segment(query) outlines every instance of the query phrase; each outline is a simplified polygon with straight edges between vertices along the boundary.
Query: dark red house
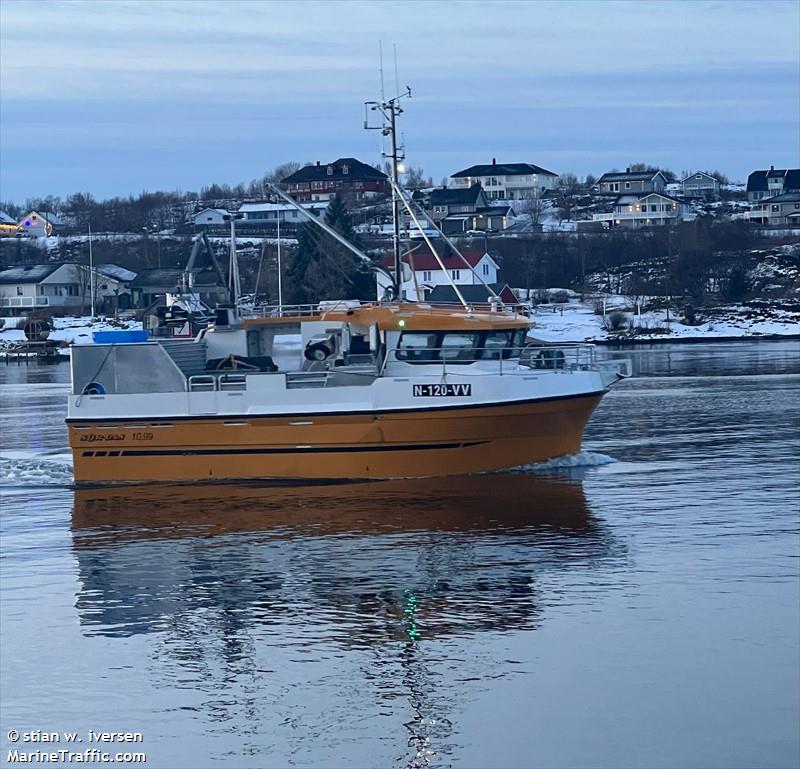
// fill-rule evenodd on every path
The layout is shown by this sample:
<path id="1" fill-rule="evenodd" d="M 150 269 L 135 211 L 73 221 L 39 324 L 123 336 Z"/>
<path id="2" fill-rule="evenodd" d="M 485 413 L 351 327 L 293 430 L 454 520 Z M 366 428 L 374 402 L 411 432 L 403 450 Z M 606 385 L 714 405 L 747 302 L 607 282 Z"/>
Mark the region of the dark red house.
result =
<path id="1" fill-rule="evenodd" d="M 338 193 L 349 199 L 361 201 L 369 198 L 388 194 L 390 190 L 388 178 L 383 172 L 354 158 L 340 158 L 333 162 L 326 164 L 317 163 L 303 168 L 281 180 L 281 187 L 292 197 L 301 202 L 322 201 L 328 200 Z"/>

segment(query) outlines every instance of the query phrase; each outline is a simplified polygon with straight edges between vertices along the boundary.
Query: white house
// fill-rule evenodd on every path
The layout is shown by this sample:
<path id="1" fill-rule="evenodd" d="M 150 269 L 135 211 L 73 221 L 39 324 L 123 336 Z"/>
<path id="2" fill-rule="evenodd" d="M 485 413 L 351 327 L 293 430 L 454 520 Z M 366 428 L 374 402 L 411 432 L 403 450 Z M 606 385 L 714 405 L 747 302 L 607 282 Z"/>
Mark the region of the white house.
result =
<path id="1" fill-rule="evenodd" d="M 481 282 L 457 254 L 442 246 L 438 251 L 445 271 L 426 245 L 422 243 L 400 257 L 404 272 L 401 290 L 407 300 L 414 301 L 425 301 L 437 286 L 451 286 L 451 281 L 459 286 L 481 286 Z M 499 267 L 491 255 L 482 250 L 462 251 L 464 258 L 486 284 L 493 285 L 497 283 Z M 390 283 L 384 273 L 376 272 L 378 299 L 383 297 Z M 379 261 L 382 267 L 392 273 L 394 272 L 394 254 L 387 254 Z"/>
<path id="2" fill-rule="evenodd" d="M 453 188 L 468 188 L 475 184 L 480 184 L 489 200 L 518 200 L 530 198 L 556 188 L 559 179 L 558 175 L 534 164 L 522 163 L 498 164 L 494 158 L 491 164 L 475 165 L 451 175 Z"/>
<path id="3" fill-rule="evenodd" d="M 207 226 L 222 225 L 226 223 L 224 219 L 229 213 L 226 209 L 216 208 L 205 208 L 192 215 L 192 220 L 195 226 Z"/>
<path id="4" fill-rule="evenodd" d="M 653 192 L 641 196 L 635 195 L 622 195 L 617 198 L 614 204 L 614 211 L 610 213 L 594 214 L 592 219 L 597 222 L 604 222 L 609 226 L 621 226 L 631 228 L 645 227 L 675 223 L 688 214 L 689 210 L 684 203 L 663 193 Z"/>
<path id="5" fill-rule="evenodd" d="M 24 234 L 31 237 L 49 236 L 57 233 L 63 225 L 62 221 L 55 214 L 48 212 L 41 212 L 31 211 L 18 222 L 18 228 Z"/>
<path id="6" fill-rule="evenodd" d="M 255 202 L 257 203 L 245 203 L 240 206 L 239 213 L 243 213 L 243 218 L 237 221 L 237 225 L 276 225 L 279 220 L 282 225 L 286 223 L 295 225 L 304 223 L 308 219 L 295 207 L 286 203 Z M 303 208 L 318 218 L 323 215 L 328 205 L 328 201 L 318 201 L 298 204 Z"/>
<path id="7" fill-rule="evenodd" d="M 91 303 L 91 274 L 88 266 L 71 263 L 50 264 L 14 267 L 0 271 L 0 309 L 22 312 L 38 309 L 62 310 L 68 308 L 74 311 L 87 310 Z M 112 265 L 103 265 L 94 269 L 95 306 L 98 311 L 111 312 L 115 309 L 125 307 L 130 294 L 129 281 L 124 278 L 135 274 L 124 270 L 125 275 L 113 273 L 123 269 Z"/>

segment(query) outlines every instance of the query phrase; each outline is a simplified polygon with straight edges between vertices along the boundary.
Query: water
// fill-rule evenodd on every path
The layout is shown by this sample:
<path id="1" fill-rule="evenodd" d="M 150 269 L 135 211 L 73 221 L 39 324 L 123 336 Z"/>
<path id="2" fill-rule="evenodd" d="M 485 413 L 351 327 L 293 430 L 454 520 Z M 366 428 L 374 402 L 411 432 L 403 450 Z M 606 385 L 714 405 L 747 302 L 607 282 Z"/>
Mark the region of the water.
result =
<path id="1" fill-rule="evenodd" d="M 443 480 L 300 488 L 244 485 L 72 491 L 63 421 L 67 366 L 0 368 L 2 445 L 0 755 L 8 757 L 7 731 L 139 731 L 148 767 L 447 767 L 788 767 L 800 764 L 800 578 L 798 574 L 800 359 L 796 342 L 648 348 L 631 352 L 641 376 L 618 385 L 595 413 L 579 457 L 513 472 Z"/>

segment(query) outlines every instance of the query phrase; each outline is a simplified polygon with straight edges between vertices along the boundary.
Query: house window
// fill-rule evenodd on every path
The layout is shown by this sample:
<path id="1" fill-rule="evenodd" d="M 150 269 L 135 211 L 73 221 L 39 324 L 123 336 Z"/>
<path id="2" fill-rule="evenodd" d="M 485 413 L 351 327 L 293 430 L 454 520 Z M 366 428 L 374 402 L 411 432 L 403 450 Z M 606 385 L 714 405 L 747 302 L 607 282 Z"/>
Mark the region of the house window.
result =
<path id="1" fill-rule="evenodd" d="M 23 294 L 23 290 L 21 286 L 17 286 L 16 289 L 17 296 L 22 296 Z"/>
<path id="2" fill-rule="evenodd" d="M 327 174 L 328 176 L 332 176 L 333 174 L 333 168 L 332 166 L 328 166 L 326 170 L 327 170 Z"/>
<path id="3" fill-rule="evenodd" d="M 459 280 L 460 278 L 460 270 L 456 269 L 451 271 L 451 276 L 453 280 Z"/>
<path id="4" fill-rule="evenodd" d="M 696 179 L 700 179 L 703 177 L 699 174 L 697 174 L 696 177 Z"/>
<path id="5" fill-rule="evenodd" d="M 778 204 L 774 204 L 771 206 L 771 210 L 774 212 L 778 212 L 780 211 L 780 207 Z"/>
<path id="6" fill-rule="evenodd" d="M 628 189 L 630 189 L 631 185 L 630 182 L 626 182 L 625 184 L 625 188 Z"/>
<path id="7" fill-rule="evenodd" d="M 499 190 L 497 193 L 497 199 L 505 199 L 505 191 L 503 190 Z"/>
<path id="8" fill-rule="evenodd" d="M 611 186 L 611 190 L 614 191 L 619 191 L 619 183 L 612 183 Z"/>
<path id="9" fill-rule="evenodd" d="M 483 269 L 483 273 L 484 275 L 488 275 L 489 273 L 489 265 L 485 263 L 484 262 Z"/>
<path id="10" fill-rule="evenodd" d="M 431 271 L 423 271 L 423 281 L 428 282 L 432 281 L 432 275 Z"/>
<path id="11" fill-rule="evenodd" d="M 343 165 L 342 168 L 342 174 L 345 175 L 349 174 L 349 166 L 345 165 Z"/>

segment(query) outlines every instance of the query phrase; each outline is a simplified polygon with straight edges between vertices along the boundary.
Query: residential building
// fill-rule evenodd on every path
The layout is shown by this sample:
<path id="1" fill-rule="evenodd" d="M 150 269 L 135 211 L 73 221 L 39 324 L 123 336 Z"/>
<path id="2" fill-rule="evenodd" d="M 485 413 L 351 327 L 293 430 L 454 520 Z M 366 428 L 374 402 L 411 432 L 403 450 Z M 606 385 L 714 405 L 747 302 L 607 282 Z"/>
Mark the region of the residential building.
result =
<path id="1" fill-rule="evenodd" d="M 3 211 L 0 211 L 0 237 L 7 236 L 14 236 L 18 234 L 19 230 L 17 220 L 13 218 Z"/>
<path id="2" fill-rule="evenodd" d="M 470 304 L 480 304 L 491 305 L 491 295 L 485 286 L 480 284 L 459 286 L 459 291 L 463 299 Z M 426 300 L 435 304 L 449 304 L 460 303 L 460 299 L 451 284 L 436 286 Z M 505 306 L 518 310 L 522 309 L 519 300 L 507 283 L 502 288 L 497 284 L 488 284 L 494 293 L 498 295 Z"/>
<path id="3" fill-rule="evenodd" d="M 788 192 L 761 200 L 748 212 L 747 218 L 753 223 L 783 226 L 800 226 L 800 192 Z"/>
<path id="4" fill-rule="evenodd" d="M 323 166 L 318 160 L 316 165 L 309 165 L 282 179 L 280 185 L 289 195 L 299 201 L 328 201 L 337 193 L 354 200 L 360 201 L 374 197 L 388 194 L 390 190 L 388 178 L 383 172 L 354 158 L 340 158 Z"/>
<path id="5" fill-rule="evenodd" d="M 800 192 L 800 169 L 776 169 L 772 165 L 769 170 L 758 170 L 749 174 L 746 189 L 748 201 L 753 202 L 785 193 L 794 192 Z"/>
<path id="6" fill-rule="evenodd" d="M 593 221 L 605 223 L 606 226 L 621 226 L 631 228 L 637 228 L 677 223 L 683 216 L 688 215 L 688 207 L 682 201 L 662 193 L 651 192 L 642 196 L 634 195 L 627 195 L 619 196 L 614 204 L 614 211 L 610 213 L 593 214 Z"/>
<path id="7" fill-rule="evenodd" d="M 555 189 L 558 183 L 558 175 L 539 166 L 527 163 L 516 163 L 498 164 L 494 157 L 491 164 L 474 165 L 452 175 L 452 186 L 457 189 L 471 187 L 476 184 L 480 184 L 490 200 L 520 200 L 533 197 Z"/>
<path id="8" fill-rule="evenodd" d="M 0 271 L 0 308 L 13 312 L 25 312 L 37 309 L 78 312 L 88 310 L 91 304 L 91 292 L 92 276 L 88 266 L 72 263 L 52 263 L 43 265 L 19 266 Z M 126 270 L 124 276 L 116 271 L 123 270 L 115 265 L 102 265 L 94 269 L 95 307 L 98 312 L 110 313 L 117 309 L 125 309 L 129 304 L 130 282 L 127 278 L 133 274 Z"/>
<path id="9" fill-rule="evenodd" d="M 156 268 L 142 270 L 130 284 L 132 299 L 132 306 L 137 309 L 146 309 L 155 302 L 165 298 L 166 294 L 183 293 L 190 287 L 185 284 L 185 271 L 180 269 L 166 269 Z M 199 296 L 200 300 L 212 307 L 218 302 L 228 301 L 228 288 L 220 283 L 220 279 L 215 270 L 208 268 L 191 269 L 191 291 Z"/>
<path id="10" fill-rule="evenodd" d="M 402 291 L 406 299 L 413 301 L 424 301 L 437 286 L 451 285 L 451 281 L 459 286 L 482 286 L 481 279 L 487 284 L 493 285 L 497 283 L 499 267 L 493 257 L 482 249 L 462 251 L 463 257 L 479 276 L 480 281 L 459 256 L 444 244 L 437 252 L 442 264 L 437 259 L 426 244 L 421 244 L 400 257 L 405 266 Z M 390 282 L 383 273 L 377 272 L 377 291 L 379 300 L 384 294 Z M 387 254 L 380 261 L 381 266 L 392 272 L 394 268 L 394 258 L 392 254 Z"/>
<path id="11" fill-rule="evenodd" d="M 243 214 L 243 218 L 237 221 L 237 226 L 263 225 L 276 227 L 279 219 L 282 227 L 285 224 L 295 226 L 309 220 L 298 209 L 286 203 L 253 202 L 255 203 L 242 203 L 238 212 Z M 301 207 L 317 218 L 323 216 L 328 206 L 328 201 L 310 203 L 301 203 Z"/>
<path id="12" fill-rule="evenodd" d="M 685 197 L 700 197 L 708 199 L 715 199 L 719 198 L 720 190 L 720 183 L 718 179 L 707 172 L 699 171 L 691 174 L 681 181 L 682 193 Z"/>
<path id="13" fill-rule="evenodd" d="M 640 194 L 652 192 L 663 192 L 666 185 L 669 181 L 662 171 L 650 171 L 632 172 L 629 167 L 625 172 L 606 172 L 598 179 L 597 184 L 600 194 L 612 194 L 616 195 L 635 194 Z"/>
<path id="14" fill-rule="evenodd" d="M 37 237 L 48 236 L 56 234 L 63 228 L 63 224 L 59 217 L 50 212 L 41 212 L 31 211 L 18 222 L 19 230 L 25 235 L 32 237 Z"/>
<path id="15" fill-rule="evenodd" d="M 226 224 L 224 217 L 229 215 L 229 211 L 221 208 L 205 208 L 192 215 L 192 221 L 194 225 L 198 227 L 203 226 L 218 226 Z"/>
<path id="16" fill-rule="evenodd" d="M 431 191 L 428 197 L 429 212 L 434 222 L 438 223 L 451 214 L 474 214 L 477 210 L 488 207 L 488 199 L 482 187 L 478 182 L 466 188 L 439 188 Z"/>
<path id="17" fill-rule="evenodd" d="M 504 230 L 514 221 L 515 213 L 512 207 L 507 205 L 496 205 L 476 209 L 474 213 L 455 213 L 447 215 L 440 223 L 440 227 L 445 234 L 459 234 L 470 231 L 499 232 Z"/>

